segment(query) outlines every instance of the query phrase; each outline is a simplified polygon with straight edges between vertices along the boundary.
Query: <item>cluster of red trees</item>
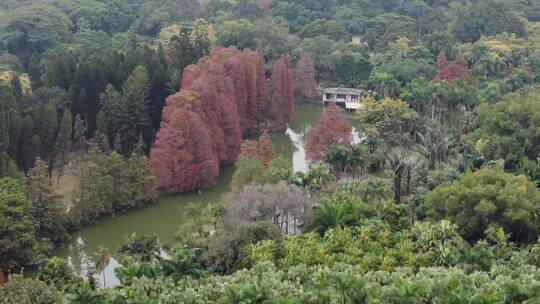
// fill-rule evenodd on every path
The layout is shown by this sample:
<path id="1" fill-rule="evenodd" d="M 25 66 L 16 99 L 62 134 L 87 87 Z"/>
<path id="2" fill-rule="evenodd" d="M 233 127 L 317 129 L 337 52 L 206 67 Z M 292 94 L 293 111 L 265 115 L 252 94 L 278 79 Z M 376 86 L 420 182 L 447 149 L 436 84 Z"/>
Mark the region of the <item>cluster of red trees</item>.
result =
<path id="1" fill-rule="evenodd" d="M 292 116 L 293 96 L 292 90 L 293 86 L 290 58 L 286 55 L 275 63 L 273 81 L 274 86 L 273 105 L 269 104 L 266 73 L 264 59 L 260 54 L 249 50 L 240 51 L 232 49 L 224 49 L 216 48 L 209 55 L 200 60 L 198 64 L 189 66 L 184 69 L 180 91 L 168 97 L 163 109 L 161 125 L 150 153 L 150 163 L 158 181 L 158 187 L 168 192 L 183 192 L 212 186 L 219 174 L 219 165 L 234 163 L 237 159 L 241 148 L 243 135 L 255 133 L 265 124 L 271 109 L 274 114 L 272 125 L 285 126 Z"/>
<path id="2" fill-rule="evenodd" d="M 434 81 L 445 81 L 451 85 L 456 78 L 468 80 L 471 78 L 471 74 L 468 65 L 467 61 L 463 55 L 459 54 L 454 61 L 449 61 L 446 55 L 443 53 L 438 56 L 437 61 L 437 73 L 435 77 L 434 76 Z"/>
<path id="3" fill-rule="evenodd" d="M 352 127 L 345 116 L 338 108 L 335 104 L 331 104 L 321 115 L 320 119 L 315 126 L 309 133 L 306 149 L 307 158 L 312 161 L 320 161 L 324 159 L 325 154 L 333 145 L 350 146 L 353 140 L 352 133 Z"/>

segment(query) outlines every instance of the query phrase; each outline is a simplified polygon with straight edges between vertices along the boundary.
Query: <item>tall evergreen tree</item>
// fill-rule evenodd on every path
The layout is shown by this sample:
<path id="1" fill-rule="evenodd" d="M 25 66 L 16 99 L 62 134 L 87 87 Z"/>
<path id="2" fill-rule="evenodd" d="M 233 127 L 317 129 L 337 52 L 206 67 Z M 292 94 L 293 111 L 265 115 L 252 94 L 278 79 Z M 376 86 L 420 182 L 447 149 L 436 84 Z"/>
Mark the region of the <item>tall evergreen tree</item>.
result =
<path id="1" fill-rule="evenodd" d="M 146 68 L 138 65 L 133 71 L 124 84 L 122 90 L 122 97 L 121 101 L 118 125 L 118 131 L 119 141 L 121 145 L 120 152 L 124 155 L 130 155 L 139 139 L 139 134 L 152 133 L 149 129 L 151 125 L 148 108 L 149 99 L 149 77 Z"/>
<path id="2" fill-rule="evenodd" d="M 109 211 L 110 207 L 106 198 L 110 196 L 110 186 L 113 184 L 108 180 L 104 180 L 103 176 L 105 168 L 104 167 L 105 160 L 96 143 L 92 141 L 89 146 L 89 150 L 83 161 L 79 164 L 76 170 L 76 174 L 78 178 L 78 183 L 73 196 L 74 200 L 71 209 L 75 217 L 81 221 L 86 222 L 90 222 L 94 221 L 101 215 Z"/>
<path id="3" fill-rule="evenodd" d="M 112 84 L 108 84 L 106 87 L 104 92 L 100 94 L 100 101 L 101 109 L 98 115 L 97 129 L 101 134 L 105 135 L 111 147 L 114 143 L 119 126 L 122 114 L 122 96 L 115 88 Z"/>
<path id="4" fill-rule="evenodd" d="M 72 116 L 70 110 L 64 110 L 64 112 L 58 128 L 59 128 L 56 143 L 55 152 L 55 156 L 56 156 L 54 161 L 56 165 L 58 174 L 57 175 L 57 184 L 64 173 L 65 166 L 66 167 L 70 160 L 72 144 Z"/>
<path id="5" fill-rule="evenodd" d="M 18 180 L 10 178 L 1 178 L 0 183 L 0 275 L 6 275 L 9 271 L 30 263 L 34 260 L 37 241 L 35 235 L 35 229 L 32 204 L 26 197 L 23 187 Z"/>
<path id="6" fill-rule="evenodd" d="M 84 121 L 79 114 L 75 118 L 73 130 L 73 150 L 82 150 L 86 151 L 88 143 L 88 142 L 86 133 L 87 129 Z"/>
<path id="7" fill-rule="evenodd" d="M 68 235 L 66 230 L 63 225 L 65 221 L 65 216 L 66 208 L 63 203 L 62 197 L 55 192 L 51 185 L 51 181 L 49 177 L 48 165 L 38 157 L 36 160 L 35 165 L 30 171 L 27 178 L 27 196 L 33 204 L 34 210 L 34 215 L 37 233 L 42 238 L 47 238 L 54 244 L 58 244 L 67 239 Z"/>

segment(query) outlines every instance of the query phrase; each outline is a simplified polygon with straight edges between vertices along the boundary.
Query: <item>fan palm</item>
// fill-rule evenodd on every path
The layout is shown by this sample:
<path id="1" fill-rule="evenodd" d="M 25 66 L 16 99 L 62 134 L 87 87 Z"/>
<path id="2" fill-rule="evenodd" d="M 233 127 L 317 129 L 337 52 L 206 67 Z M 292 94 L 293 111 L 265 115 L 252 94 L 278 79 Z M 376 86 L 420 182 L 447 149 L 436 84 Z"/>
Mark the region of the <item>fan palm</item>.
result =
<path id="1" fill-rule="evenodd" d="M 162 246 L 159 241 L 156 235 L 142 236 L 137 236 L 136 233 L 132 233 L 128 238 L 128 242 L 119 249 L 119 253 L 133 256 L 139 259 L 143 262 L 149 262 L 158 258 L 159 260 Z"/>

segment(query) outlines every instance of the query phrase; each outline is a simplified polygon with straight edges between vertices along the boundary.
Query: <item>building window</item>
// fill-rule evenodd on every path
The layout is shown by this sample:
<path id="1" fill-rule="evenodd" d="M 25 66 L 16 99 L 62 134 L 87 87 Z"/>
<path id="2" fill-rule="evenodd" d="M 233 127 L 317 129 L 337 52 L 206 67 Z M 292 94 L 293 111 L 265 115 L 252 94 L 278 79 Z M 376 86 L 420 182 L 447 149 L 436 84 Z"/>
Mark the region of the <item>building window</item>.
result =
<path id="1" fill-rule="evenodd" d="M 332 94 L 328 93 L 325 94 L 326 96 L 327 101 L 328 99 L 332 99 Z"/>
<path id="2" fill-rule="evenodd" d="M 351 100 L 354 101 L 358 101 L 359 97 L 358 95 L 351 95 Z"/>
<path id="3" fill-rule="evenodd" d="M 337 99 L 346 99 L 346 95 L 344 94 L 337 94 Z"/>

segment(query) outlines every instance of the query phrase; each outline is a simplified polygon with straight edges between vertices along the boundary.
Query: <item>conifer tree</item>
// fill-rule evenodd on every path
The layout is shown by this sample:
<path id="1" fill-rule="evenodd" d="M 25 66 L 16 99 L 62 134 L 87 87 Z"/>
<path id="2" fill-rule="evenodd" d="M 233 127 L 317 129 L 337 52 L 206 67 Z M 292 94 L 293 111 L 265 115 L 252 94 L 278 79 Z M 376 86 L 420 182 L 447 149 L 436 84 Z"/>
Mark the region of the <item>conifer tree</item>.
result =
<path id="1" fill-rule="evenodd" d="M 317 90 L 316 73 L 312 57 L 308 53 L 304 53 L 300 59 L 297 64 L 295 78 L 295 87 L 296 95 L 301 98 L 309 102 L 314 102 L 317 95 L 316 88 Z"/>
<path id="2" fill-rule="evenodd" d="M 204 57 L 197 65 L 185 67 L 180 91 L 167 99 L 162 114 L 161 126 L 151 151 L 150 163 L 157 178 L 158 188 L 173 192 L 193 190 L 206 187 L 214 183 L 218 173 L 215 169 L 214 158 L 220 164 L 230 164 L 236 162 L 241 151 L 242 141 L 242 134 L 250 134 L 257 130 L 267 116 L 267 90 L 263 58 L 259 54 L 248 51 L 242 52 L 230 49 L 214 49 L 209 56 Z M 209 145 L 200 143 L 207 135 L 210 137 Z M 204 170 L 201 178 L 194 176 L 198 170 Z M 190 120 L 194 122 L 188 126 L 180 119 Z M 198 157 L 199 150 L 206 151 Z M 197 126 L 200 130 L 193 130 L 193 126 Z"/>
<path id="3" fill-rule="evenodd" d="M 312 161 L 318 161 L 323 160 L 326 153 L 332 146 L 350 146 L 352 143 L 352 127 L 348 122 L 345 116 L 339 110 L 335 104 L 332 104 L 325 109 L 315 127 L 311 129 L 308 138 L 306 149 L 307 158 Z"/>
<path id="4" fill-rule="evenodd" d="M 157 188 L 170 192 L 181 192 L 210 187 L 214 184 L 219 172 L 219 163 L 218 158 L 213 148 L 211 132 L 206 122 L 202 117 L 204 114 L 198 105 L 195 93 L 187 91 L 181 91 L 167 99 L 163 114 L 163 118 L 160 129 L 150 153 L 150 163 L 157 180 Z"/>
<path id="5" fill-rule="evenodd" d="M 73 148 L 75 151 L 80 150 L 86 151 L 88 143 L 87 139 L 86 134 L 87 129 L 84 121 L 81 117 L 80 115 L 76 115 L 74 123 L 73 134 Z"/>
<path id="6" fill-rule="evenodd" d="M 34 261 L 37 242 L 36 237 L 32 203 L 26 197 L 23 186 L 19 181 L 12 178 L 0 178 L 0 245 L 0 276 L 7 276 L 10 270 L 25 265 Z"/>
<path id="7" fill-rule="evenodd" d="M 39 145 L 37 146 L 36 155 L 40 157 L 47 162 L 49 175 L 52 171 L 55 158 L 56 149 L 55 143 L 57 135 L 58 120 L 57 113 L 57 107 L 55 102 L 50 101 L 39 109 L 41 110 L 35 112 L 32 118 L 33 120 L 33 133 L 39 137 Z"/>
<path id="8" fill-rule="evenodd" d="M 153 174 L 150 165 L 148 157 L 143 154 L 134 153 L 127 161 L 126 166 L 128 174 L 127 175 L 131 191 L 129 199 L 135 203 L 135 207 L 139 207 L 154 202 L 156 198 L 156 178 Z"/>
<path id="9" fill-rule="evenodd" d="M 98 131 L 104 135 L 105 135 L 109 142 L 109 146 L 113 144 L 121 121 L 122 112 L 121 95 L 114 87 L 113 85 L 109 84 L 106 87 L 104 92 L 100 94 L 100 101 L 101 109 L 98 115 L 97 126 Z"/>
<path id="10" fill-rule="evenodd" d="M 286 129 L 288 123 L 292 117 L 294 101 L 293 88 L 292 65 L 290 57 L 286 55 L 284 55 L 274 63 L 272 74 L 272 106 L 274 118 L 274 126 L 275 130 L 282 131 Z"/>
<path id="11" fill-rule="evenodd" d="M 119 115 L 118 130 L 119 141 L 121 145 L 120 152 L 124 155 L 130 155 L 141 134 L 151 126 L 148 108 L 149 84 L 149 78 L 147 70 L 143 67 L 137 66 L 133 71 L 124 84 L 122 91 L 122 102 Z"/>
<path id="12" fill-rule="evenodd" d="M 264 166 L 267 166 L 271 160 L 272 161 L 276 156 L 276 153 L 272 143 L 271 138 L 266 128 L 261 135 L 259 139 L 258 152 L 259 159 Z"/>
<path id="13" fill-rule="evenodd" d="M 55 162 L 57 169 L 57 182 L 58 184 L 64 172 L 64 169 L 70 161 L 71 149 L 72 125 L 72 118 L 71 114 L 69 110 L 65 110 L 59 125 L 59 129 L 56 142 L 55 153 Z"/>
<path id="14" fill-rule="evenodd" d="M 74 200 L 71 210 L 76 218 L 83 222 L 93 222 L 101 215 L 109 211 L 110 207 L 107 201 L 107 197 L 110 197 L 110 182 L 104 179 L 104 166 L 105 160 L 94 140 L 89 143 L 89 150 L 84 159 L 77 167 L 76 173 L 79 180 L 73 196 Z"/>
<path id="15" fill-rule="evenodd" d="M 54 244 L 59 244 L 68 238 L 67 232 L 63 225 L 65 221 L 65 213 L 67 208 L 64 206 L 62 197 L 56 193 L 52 186 L 49 177 L 48 168 L 46 163 L 38 157 L 36 160 L 35 165 L 30 171 L 27 178 L 27 196 L 33 204 L 34 210 L 34 217 L 36 221 L 36 228 L 37 232 L 40 237 L 49 239 Z"/>

